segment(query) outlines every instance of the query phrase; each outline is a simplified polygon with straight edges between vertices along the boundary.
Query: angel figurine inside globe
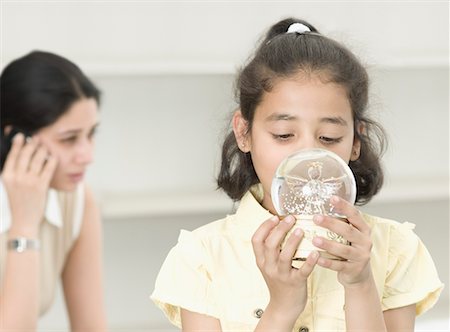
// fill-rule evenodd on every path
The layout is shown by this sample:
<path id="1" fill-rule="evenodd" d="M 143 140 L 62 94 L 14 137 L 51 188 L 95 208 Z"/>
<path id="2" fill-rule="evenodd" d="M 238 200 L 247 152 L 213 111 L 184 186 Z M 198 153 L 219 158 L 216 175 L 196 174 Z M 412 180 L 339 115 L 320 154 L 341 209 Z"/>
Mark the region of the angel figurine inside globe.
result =
<path id="1" fill-rule="evenodd" d="M 333 213 L 333 206 L 330 202 L 330 198 L 334 195 L 338 196 L 353 204 L 356 197 L 356 183 L 352 172 L 346 163 L 334 153 L 323 149 L 308 149 L 299 151 L 283 160 L 278 167 L 272 182 L 271 193 L 273 203 L 278 215 L 283 216 L 290 214 L 296 217 L 296 223 L 286 237 L 286 240 L 297 227 L 301 228 L 304 232 L 304 236 L 294 256 L 293 260 L 305 260 L 311 251 L 315 250 L 319 252 L 321 256 L 333 259 L 342 259 L 312 245 L 312 240 L 316 235 L 345 244 L 350 244 L 343 237 L 325 228 L 316 225 L 312 220 L 314 215 L 330 215 L 344 222 L 348 221 L 344 216 Z"/>

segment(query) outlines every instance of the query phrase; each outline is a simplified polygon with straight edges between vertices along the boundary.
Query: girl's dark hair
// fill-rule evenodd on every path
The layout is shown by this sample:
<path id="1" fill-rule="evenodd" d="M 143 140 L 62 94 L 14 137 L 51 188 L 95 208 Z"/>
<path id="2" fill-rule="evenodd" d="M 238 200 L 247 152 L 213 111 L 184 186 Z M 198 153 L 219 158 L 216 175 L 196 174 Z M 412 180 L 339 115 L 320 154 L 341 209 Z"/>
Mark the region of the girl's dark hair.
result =
<path id="1" fill-rule="evenodd" d="M 32 135 L 40 129 L 52 124 L 68 110 L 73 103 L 83 98 L 94 98 L 99 105 L 100 99 L 100 92 L 97 88 L 74 63 L 58 55 L 40 51 L 34 51 L 9 63 L 4 69 L 0 77 L 1 141 L 1 170 L 11 146 L 10 137 L 5 136 L 5 127 L 10 126 L 17 131 Z"/>
<path id="2" fill-rule="evenodd" d="M 361 144 L 360 156 L 356 161 L 350 161 L 349 165 L 355 175 L 357 186 L 357 193 L 356 202 L 360 205 L 367 203 L 381 188 L 383 181 L 383 174 L 380 162 L 380 158 L 384 151 L 386 139 L 383 128 L 368 117 L 367 112 L 369 79 L 366 71 L 357 58 L 345 47 L 339 43 L 320 34 L 317 29 L 305 21 L 293 18 L 289 18 L 281 21 L 272 26 L 261 44 L 237 77 L 235 93 L 242 115 L 248 124 L 248 131 L 251 131 L 255 111 L 265 92 L 270 92 L 278 79 L 290 78 L 301 73 L 308 75 L 317 75 L 323 80 L 339 84 L 346 89 L 353 115 L 355 138 L 360 140 Z M 254 169 L 250 153 L 244 153 L 239 149 L 232 130 L 226 137 L 223 145 L 221 167 L 217 182 L 219 188 L 223 189 L 233 200 L 240 200 L 251 186 L 260 182 Z M 286 33 L 288 29 L 294 23 L 300 23 L 306 25 L 312 31 L 303 33 Z"/>

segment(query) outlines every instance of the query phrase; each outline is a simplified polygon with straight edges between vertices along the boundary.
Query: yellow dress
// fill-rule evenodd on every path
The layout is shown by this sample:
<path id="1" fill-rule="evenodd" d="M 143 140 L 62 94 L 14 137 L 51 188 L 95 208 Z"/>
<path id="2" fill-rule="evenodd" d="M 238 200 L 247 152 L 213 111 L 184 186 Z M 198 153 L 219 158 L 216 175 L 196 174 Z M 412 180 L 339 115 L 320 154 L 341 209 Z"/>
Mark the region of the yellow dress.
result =
<path id="1" fill-rule="evenodd" d="M 223 331 L 253 331 L 261 314 L 269 302 L 269 293 L 265 282 L 256 264 L 251 242 L 251 237 L 262 222 L 272 215 L 260 205 L 260 189 L 256 186 L 244 196 L 236 213 L 225 218 L 208 224 L 190 232 L 182 230 L 177 243 L 170 251 L 159 273 L 151 298 L 163 311 L 171 322 L 181 328 L 180 308 L 218 318 Z M 371 265 L 383 310 L 400 307 L 415 303 L 417 316 L 432 307 L 438 298 L 443 286 L 438 277 L 433 261 L 424 245 L 413 231 L 414 225 L 409 223 L 401 223 L 364 214 L 364 219 L 371 227 L 373 244 Z M 336 272 L 316 266 L 308 281 L 308 301 L 305 309 L 297 320 L 293 331 L 345 331 L 344 300 L 344 289 L 337 279 Z"/>

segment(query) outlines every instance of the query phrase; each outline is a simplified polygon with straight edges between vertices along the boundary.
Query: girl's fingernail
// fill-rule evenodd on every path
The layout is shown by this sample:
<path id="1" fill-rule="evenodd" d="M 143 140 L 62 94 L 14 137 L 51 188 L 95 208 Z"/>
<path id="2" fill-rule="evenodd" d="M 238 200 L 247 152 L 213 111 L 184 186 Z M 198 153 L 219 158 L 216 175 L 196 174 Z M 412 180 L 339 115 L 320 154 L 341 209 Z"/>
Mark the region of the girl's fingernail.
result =
<path id="1" fill-rule="evenodd" d="M 275 223 L 277 223 L 279 220 L 278 216 L 275 215 L 271 217 L 270 220 Z"/>
<path id="2" fill-rule="evenodd" d="M 324 217 L 320 215 L 315 215 L 313 219 L 316 224 L 318 224 L 322 223 L 322 222 L 324 219 Z"/>
<path id="3" fill-rule="evenodd" d="M 319 237 L 315 237 L 314 239 L 313 237 L 313 244 L 318 245 L 319 245 L 323 244 L 323 240 Z"/>
<path id="4" fill-rule="evenodd" d="M 285 222 L 289 224 L 293 222 L 295 218 L 291 215 L 288 215 L 284 220 Z"/>
<path id="5" fill-rule="evenodd" d="M 302 229 L 298 228 L 297 227 L 294 231 L 294 234 L 299 237 L 303 234 L 303 233 Z"/>
<path id="6" fill-rule="evenodd" d="M 332 196 L 330 200 L 331 203 L 336 204 L 339 202 L 339 197 L 337 196 Z"/>

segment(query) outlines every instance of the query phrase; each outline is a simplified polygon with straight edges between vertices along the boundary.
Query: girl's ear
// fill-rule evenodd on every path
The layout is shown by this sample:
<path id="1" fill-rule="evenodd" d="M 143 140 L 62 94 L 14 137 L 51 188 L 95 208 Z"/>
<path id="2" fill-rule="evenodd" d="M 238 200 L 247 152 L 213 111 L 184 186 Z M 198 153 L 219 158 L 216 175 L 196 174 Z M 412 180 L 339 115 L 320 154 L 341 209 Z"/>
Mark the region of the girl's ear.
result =
<path id="1" fill-rule="evenodd" d="M 355 133 L 354 138 L 351 156 L 350 159 L 351 161 L 355 161 L 360 157 L 361 145 L 361 141 L 360 137 L 365 134 L 365 125 L 362 123 L 358 123 L 356 127 L 356 129 L 358 134 Z"/>
<path id="2" fill-rule="evenodd" d="M 234 114 L 232 120 L 233 131 L 235 136 L 238 147 L 242 152 L 246 153 L 250 151 L 251 146 L 251 142 L 249 138 L 248 131 L 248 121 L 244 119 L 240 110 L 237 110 Z"/>

